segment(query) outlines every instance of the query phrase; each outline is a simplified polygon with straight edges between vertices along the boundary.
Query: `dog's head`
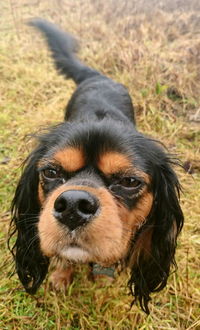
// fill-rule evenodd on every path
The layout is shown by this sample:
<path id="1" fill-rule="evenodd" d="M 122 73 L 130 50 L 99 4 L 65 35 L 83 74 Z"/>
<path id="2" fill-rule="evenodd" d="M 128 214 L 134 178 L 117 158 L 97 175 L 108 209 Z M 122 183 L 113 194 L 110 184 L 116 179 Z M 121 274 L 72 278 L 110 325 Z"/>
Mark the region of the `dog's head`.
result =
<path id="1" fill-rule="evenodd" d="M 177 236 L 183 224 L 183 215 L 178 201 L 179 185 L 176 175 L 172 168 L 170 159 L 161 146 L 156 142 L 147 138 L 134 130 L 132 126 L 126 128 L 121 124 L 112 125 L 109 121 L 103 120 L 98 123 L 64 123 L 52 129 L 46 134 L 39 138 L 39 144 L 27 159 L 25 169 L 19 182 L 13 202 L 13 219 L 18 235 L 14 250 L 19 278 L 28 292 L 34 293 L 44 278 L 48 269 L 49 258 L 56 257 L 78 262 L 94 262 L 104 266 L 109 266 L 121 261 L 126 261 L 131 268 L 130 287 L 134 286 L 134 294 L 139 300 L 143 310 L 148 311 L 147 305 L 150 293 L 161 289 L 166 285 L 171 263 L 173 263 Z"/>

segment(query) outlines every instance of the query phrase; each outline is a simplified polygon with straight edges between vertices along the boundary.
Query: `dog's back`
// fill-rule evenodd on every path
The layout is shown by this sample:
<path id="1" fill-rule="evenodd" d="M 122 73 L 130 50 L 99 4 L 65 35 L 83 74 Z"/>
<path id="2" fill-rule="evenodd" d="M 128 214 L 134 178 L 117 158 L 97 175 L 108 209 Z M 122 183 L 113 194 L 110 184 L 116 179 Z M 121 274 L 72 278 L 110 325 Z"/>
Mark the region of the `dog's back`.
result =
<path id="1" fill-rule="evenodd" d="M 84 64 L 75 56 L 78 49 L 78 43 L 71 35 L 61 30 L 55 25 L 42 19 L 34 19 L 29 24 L 37 28 L 42 32 L 46 39 L 56 67 L 59 72 L 67 78 L 73 79 L 78 86 L 67 107 L 65 116 L 65 120 L 101 120 L 105 118 L 111 118 L 115 120 L 131 122 L 135 123 L 133 107 L 131 99 L 127 90 L 123 85 L 117 83 Z"/>

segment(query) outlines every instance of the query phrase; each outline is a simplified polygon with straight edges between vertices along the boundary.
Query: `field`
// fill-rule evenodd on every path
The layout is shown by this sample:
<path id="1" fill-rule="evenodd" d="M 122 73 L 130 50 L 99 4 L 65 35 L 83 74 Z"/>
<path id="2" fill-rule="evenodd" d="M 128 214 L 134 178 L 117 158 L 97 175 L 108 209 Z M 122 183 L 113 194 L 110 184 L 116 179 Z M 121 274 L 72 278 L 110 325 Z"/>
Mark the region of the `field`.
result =
<path id="1" fill-rule="evenodd" d="M 50 0 L 5 0 L 0 3 L 1 18 L 0 23 L 0 199 L 1 206 L 0 239 L 0 329 L 58 329 L 125 329 L 200 329 L 200 252 L 200 129 L 200 1 L 169 0 L 163 1 L 149 0 Z M 178 271 L 171 274 L 167 287 L 161 292 L 154 295 L 150 304 L 150 316 L 145 315 L 135 304 L 130 310 L 131 297 L 127 294 L 127 273 L 121 274 L 111 287 L 102 287 L 92 283 L 87 279 L 87 267 L 77 266 L 77 272 L 74 283 L 70 286 L 66 294 L 57 294 L 50 289 L 47 279 L 35 296 L 30 296 L 25 293 L 13 271 L 14 267 L 6 242 L 10 218 L 10 204 L 17 181 L 20 175 L 22 162 L 35 143 L 30 134 L 62 121 L 64 108 L 75 86 L 57 74 L 51 62 L 46 46 L 40 35 L 24 24 L 32 17 L 43 17 L 55 22 L 78 37 L 81 45 L 80 57 L 88 64 L 127 86 L 133 99 L 135 107 L 138 129 L 150 136 L 162 141 L 171 152 L 177 154 L 184 167 L 177 169 L 182 187 L 181 203 L 185 216 L 185 226 L 179 238 L 177 253 Z"/>

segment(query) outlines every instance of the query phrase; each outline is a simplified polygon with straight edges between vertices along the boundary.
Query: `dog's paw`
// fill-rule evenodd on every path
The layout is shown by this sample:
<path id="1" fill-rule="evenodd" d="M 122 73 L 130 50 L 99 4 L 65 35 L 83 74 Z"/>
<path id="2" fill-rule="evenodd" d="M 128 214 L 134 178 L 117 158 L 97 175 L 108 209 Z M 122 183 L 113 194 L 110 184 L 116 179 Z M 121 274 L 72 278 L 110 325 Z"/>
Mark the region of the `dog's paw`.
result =
<path id="1" fill-rule="evenodd" d="M 50 283 L 52 288 L 57 291 L 63 291 L 65 292 L 66 290 L 70 285 L 73 281 L 73 268 L 71 267 L 68 268 L 63 270 L 58 269 L 53 272 L 50 277 Z"/>

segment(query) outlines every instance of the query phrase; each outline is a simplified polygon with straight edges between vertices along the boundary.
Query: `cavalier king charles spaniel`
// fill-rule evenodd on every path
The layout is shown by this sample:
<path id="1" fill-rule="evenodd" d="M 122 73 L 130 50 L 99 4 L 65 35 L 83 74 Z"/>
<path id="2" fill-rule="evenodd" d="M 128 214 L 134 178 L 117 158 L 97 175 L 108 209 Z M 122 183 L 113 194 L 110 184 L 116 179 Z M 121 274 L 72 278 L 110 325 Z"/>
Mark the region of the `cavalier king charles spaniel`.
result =
<path id="1" fill-rule="evenodd" d="M 28 23 L 41 31 L 46 39 L 57 70 L 67 78 L 73 79 L 77 87 L 66 107 L 64 122 L 52 128 L 45 134 L 38 137 L 38 144 L 25 161 L 24 169 L 16 190 L 12 205 L 11 236 L 17 232 L 16 244 L 12 249 L 16 264 L 16 270 L 20 280 L 28 293 L 34 294 L 44 279 L 48 271 L 50 261 L 54 259 L 60 261 L 59 266 L 52 276 L 55 286 L 59 287 L 63 283 L 67 285 L 72 272 L 71 268 L 73 263 L 89 263 L 94 275 L 113 276 L 113 269 L 120 264 L 130 268 L 129 288 L 143 310 L 149 314 L 148 303 L 152 292 L 159 291 L 165 287 L 170 271 L 170 266 L 176 263 L 174 259 L 177 237 L 183 227 L 183 215 L 179 202 L 180 183 L 172 167 L 176 162 L 166 151 L 160 143 L 139 132 L 136 128 L 133 105 L 128 91 L 125 87 L 79 61 L 76 55 L 77 43 L 72 36 L 62 31 L 56 25 L 41 19 L 36 19 Z"/>

